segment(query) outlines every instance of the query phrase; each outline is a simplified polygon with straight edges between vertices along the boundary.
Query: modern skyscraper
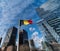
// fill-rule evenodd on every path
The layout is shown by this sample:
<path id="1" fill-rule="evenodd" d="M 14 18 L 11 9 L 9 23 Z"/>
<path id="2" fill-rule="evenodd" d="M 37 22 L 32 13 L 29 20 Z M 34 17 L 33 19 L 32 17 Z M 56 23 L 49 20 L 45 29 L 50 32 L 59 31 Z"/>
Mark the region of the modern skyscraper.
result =
<path id="1" fill-rule="evenodd" d="M 35 45 L 33 39 L 32 39 L 29 41 L 31 48 L 35 48 Z"/>
<path id="2" fill-rule="evenodd" d="M 2 38 L 0 38 L 0 46 L 1 44 Z"/>
<path id="3" fill-rule="evenodd" d="M 28 39 L 28 35 L 27 31 L 23 29 L 24 30 L 20 30 L 19 37 L 19 51 L 30 51 Z"/>
<path id="4" fill-rule="evenodd" d="M 8 43 L 8 47 L 10 45 L 15 45 L 16 41 L 17 32 L 17 28 L 15 27 L 10 28 L 12 29 L 11 36 Z"/>
<path id="5" fill-rule="evenodd" d="M 60 24 L 60 17 L 52 17 L 48 19 L 47 19 L 41 23 L 38 23 L 40 30 L 41 30 L 46 42 L 50 43 L 49 44 L 54 42 L 58 44 L 60 44 L 60 34 L 59 36 L 60 30 L 60 26 L 59 28 Z M 54 51 L 57 51 L 55 50 L 60 48 L 60 47 L 52 46 L 51 46 Z M 40 25 L 39 26 L 39 24 L 40 24 Z"/>
<path id="6" fill-rule="evenodd" d="M 49 0 L 45 3 L 43 5 L 42 4 L 40 8 L 38 8 L 36 10 L 41 19 L 44 19 L 44 21 L 42 21 L 42 23 L 41 22 L 40 23 L 38 23 L 39 26 L 42 33 L 45 39 L 45 41 L 47 41 L 48 43 L 53 43 L 53 42 L 56 42 L 57 44 L 60 44 L 60 35 L 59 34 L 60 34 L 60 4 L 59 5 L 60 1 L 59 0 Z M 56 46 L 54 47 L 54 46 L 51 47 L 55 48 Z M 57 48 L 57 49 L 59 49 Z M 40 24 L 40 25 L 39 24 Z M 55 50 L 54 51 L 55 51 Z M 58 51 L 59 51 L 59 50 Z"/>
<path id="7" fill-rule="evenodd" d="M 60 16 L 60 1 L 58 0 L 49 0 L 43 4 L 38 8 L 36 10 L 38 14 L 41 18 L 52 17 L 55 15 L 56 15 Z"/>
<path id="8" fill-rule="evenodd" d="M 50 28 L 52 27 L 48 27 L 50 26 L 45 22 L 47 21 L 43 21 L 43 23 L 38 23 L 41 25 L 38 25 L 40 29 L 40 31 L 41 31 L 43 35 L 45 40 L 44 41 L 50 42 L 55 41 L 53 42 L 57 42 L 53 35 L 52 36 L 53 32 L 52 34 Z"/>
<path id="9" fill-rule="evenodd" d="M 37 51 L 36 47 L 35 46 L 34 40 L 32 39 L 29 40 L 30 51 Z"/>
<path id="10" fill-rule="evenodd" d="M 15 45 L 16 41 L 17 29 L 17 28 L 13 26 L 14 27 L 9 28 L 5 37 L 4 41 L 2 45 L 3 46 Z"/>
<path id="11" fill-rule="evenodd" d="M 19 43 L 20 45 L 24 44 L 28 44 L 28 35 L 26 31 L 27 30 L 22 29 L 24 30 L 20 31 L 19 36 Z"/>
<path id="12" fill-rule="evenodd" d="M 46 35 L 46 34 L 49 35 L 50 37 L 54 37 L 52 39 L 56 39 L 54 40 L 55 41 L 57 42 L 60 43 L 60 35 L 59 34 L 60 34 L 60 31 L 59 30 L 60 28 L 59 27 L 60 27 L 60 4 L 59 3 L 60 3 L 60 1 L 59 0 L 48 0 L 47 2 L 40 6 L 40 8 L 38 8 L 36 10 L 38 14 L 41 17 L 41 19 L 44 19 L 45 21 L 43 21 L 43 23 L 41 25 L 42 26 L 45 32 L 44 32 L 45 34 L 44 35 Z M 47 37 L 45 36 L 47 38 L 48 36 Z M 51 38 L 50 38 L 51 41 Z M 43 31 L 43 30 L 42 30 Z M 50 34 L 50 35 L 49 35 Z M 48 39 L 49 39 L 49 38 Z"/>
<path id="13" fill-rule="evenodd" d="M 29 40 L 30 51 L 37 51 L 37 48 L 36 50 L 35 45 L 33 39 Z"/>

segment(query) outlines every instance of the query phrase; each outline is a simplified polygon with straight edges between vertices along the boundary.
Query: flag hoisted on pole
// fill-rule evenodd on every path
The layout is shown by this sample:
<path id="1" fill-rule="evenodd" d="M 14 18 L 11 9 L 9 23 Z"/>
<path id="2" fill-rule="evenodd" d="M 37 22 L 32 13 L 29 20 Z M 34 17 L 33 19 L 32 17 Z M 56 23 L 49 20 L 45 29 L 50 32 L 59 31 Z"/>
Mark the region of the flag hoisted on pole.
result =
<path id="1" fill-rule="evenodd" d="M 32 20 L 20 20 L 20 26 L 23 25 L 25 25 L 32 24 Z"/>
<path id="2" fill-rule="evenodd" d="M 17 47 L 17 51 L 19 51 L 19 33 L 21 30 L 21 26 L 24 25 L 32 24 L 32 20 L 20 20 L 18 26 L 18 42 Z"/>

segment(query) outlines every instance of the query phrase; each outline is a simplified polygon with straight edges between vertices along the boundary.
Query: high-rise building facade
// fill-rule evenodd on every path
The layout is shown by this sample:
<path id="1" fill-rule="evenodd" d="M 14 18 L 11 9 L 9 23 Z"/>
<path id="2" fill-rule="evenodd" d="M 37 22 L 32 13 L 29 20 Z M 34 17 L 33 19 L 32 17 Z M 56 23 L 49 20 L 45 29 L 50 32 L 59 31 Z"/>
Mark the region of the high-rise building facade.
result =
<path id="1" fill-rule="evenodd" d="M 35 45 L 33 40 L 32 38 L 29 42 L 29 43 L 31 47 L 31 48 L 35 48 Z"/>
<path id="2" fill-rule="evenodd" d="M 45 3 L 43 5 L 41 5 L 41 7 L 36 9 L 37 12 L 38 14 L 41 17 L 41 19 L 44 19 L 45 21 L 42 21 L 42 23 L 37 23 L 40 24 L 39 27 L 43 27 L 43 28 L 41 28 L 40 30 L 42 29 L 44 36 L 48 42 L 49 40 L 52 41 L 52 40 L 56 42 L 60 43 L 60 35 L 59 34 L 60 34 L 60 4 L 59 5 L 60 1 L 59 0 L 49 0 Z M 41 25 L 41 26 L 40 25 Z M 50 37 L 50 38 L 49 38 Z"/>
<path id="3" fill-rule="evenodd" d="M 43 34 L 44 40 L 45 41 L 49 42 L 49 43 L 53 41 L 56 42 L 57 42 L 53 35 L 51 34 L 56 33 L 51 30 L 52 28 L 48 25 L 46 21 L 41 22 L 43 23 L 38 23 L 39 28 L 42 34 Z"/>
<path id="4" fill-rule="evenodd" d="M 12 27 L 11 37 L 10 38 L 8 43 L 8 47 L 10 45 L 15 45 L 16 41 L 17 32 L 17 28 L 16 27 Z"/>
<path id="5" fill-rule="evenodd" d="M 38 8 L 36 10 L 41 19 L 45 20 L 39 23 L 38 24 L 39 27 L 44 37 L 45 42 L 48 42 L 49 43 L 51 48 L 52 48 L 53 51 L 60 51 L 59 49 L 60 47 L 57 46 L 59 45 L 55 46 L 57 44 L 51 45 L 50 43 L 56 42 L 54 43 L 60 44 L 60 1 L 58 0 L 48 0 L 47 2 L 42 5 Z"/>
<path id="6" fill-rule="evenodd" d="M 58 16 L 60 16 L 60 1 L 58 0 L 49 0 L 43 4 L 38 8 L 36 10 L 38 14 L 41 18 L 52 17 L 55 15 Z"/>
<path id="7" fill-rule="evenodd" d="M 19 44 L 22 44 L 20 45 L 24 44 L 28 44 L 28 35 L 26 31 L 27 30 L 22 30 L 21 32 L 20 30 L 19 37 Z"/>
<path id="8" fill-rule="evenodd" d="M 59 51 L 60 51 L 59 48 L 60 50 L 60 47 L 57 45 L 56 47 L 55 45 L 51 46 L 50 42 L 51 43 L 56 42 L 54 43 L 60 44 L 60 34 L 59 36 L 60 32 L 60 17 L 52 17 L 46 20 L 41 23 L 38 23 L 40 29 L 44 37 L 44 41 L 49 43 L 50 45 L 47 47 L 51 47 L 53 50 L 54 51 L 58 50 Z M 48 48 L 48 50 L 49 50 L 49 49 Z"/>
<path id="9" fill-rule="evenodd" d="M 5 37 L 4 41 L 2 45 L 3 46 L 15 45 L 16 41 L 17 32 L 17 28 L 13 26 L 14 27 L 9 28 Z"/>
<path id="10" fill-rule="evenodd" d="M 19 51 L 30 51 L 28 39 L 28 35 L 27 31 L 23 29 L 24 30 L 20 30 L 19 37 Z"/>
<path id="11" fill-rule="evenodd" d="M 37 51 L 36 47 L 35 46 L 34 40 L 32 39 L 29 40 L 30 51 Z"/>

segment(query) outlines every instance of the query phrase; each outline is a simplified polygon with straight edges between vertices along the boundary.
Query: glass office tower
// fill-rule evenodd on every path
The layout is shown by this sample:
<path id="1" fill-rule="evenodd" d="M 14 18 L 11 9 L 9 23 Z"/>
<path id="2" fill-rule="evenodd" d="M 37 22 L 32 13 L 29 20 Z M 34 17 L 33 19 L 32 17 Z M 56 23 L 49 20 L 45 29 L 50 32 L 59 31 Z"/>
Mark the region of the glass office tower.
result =
<path id="1" fill-rule="evenodd" d="M 56 42 L 56 43 L 60 44 L 60 1 L 59 0 L 49 0 L 40 6 L 39 8 L 36 9 L 37 13 L 40 16 L 41 19 L 43 19 L 43 21 L 39 23 L 38 23 L 39 29 L 40 29 L 44 37 L 44 39 L 46 42 L 51 43 L 51 42 Z M 53 49 L 55 49 L 54 51 L 57 49 L 59 51 L 58 49 L 60 48 L 60 47 L 57 46 L 57 47 L 56 46 L 55 47 L 53 46 Z M 55 48 L 56 47 L 56 48 Z"/>

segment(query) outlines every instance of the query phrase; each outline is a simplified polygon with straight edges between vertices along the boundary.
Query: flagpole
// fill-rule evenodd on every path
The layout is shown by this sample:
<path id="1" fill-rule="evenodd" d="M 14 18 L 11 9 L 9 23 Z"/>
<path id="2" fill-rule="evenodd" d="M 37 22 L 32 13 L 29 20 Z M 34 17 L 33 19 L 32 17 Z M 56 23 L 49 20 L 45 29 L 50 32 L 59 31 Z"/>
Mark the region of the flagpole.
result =
<path id="1" fill-rule="evenodd" d="M 21 20 L 19 20 L 18 23 L 18 42 L 17 47 L 17 51 L 19 51 L 19 33 L 21 30 Z M 32 24 L 32 20 L 25 20 L 24 24 L 25 22 L 25 25 Z M 24 21 L 23 19 L 22 21 Z"/>
<path id="2" fill-rule="evenodd" d="M 19 51 L 19 37 L 20 25 L 20 21 L 18 21 L 18 40 L 17 47 L 17 51 Z"/>

